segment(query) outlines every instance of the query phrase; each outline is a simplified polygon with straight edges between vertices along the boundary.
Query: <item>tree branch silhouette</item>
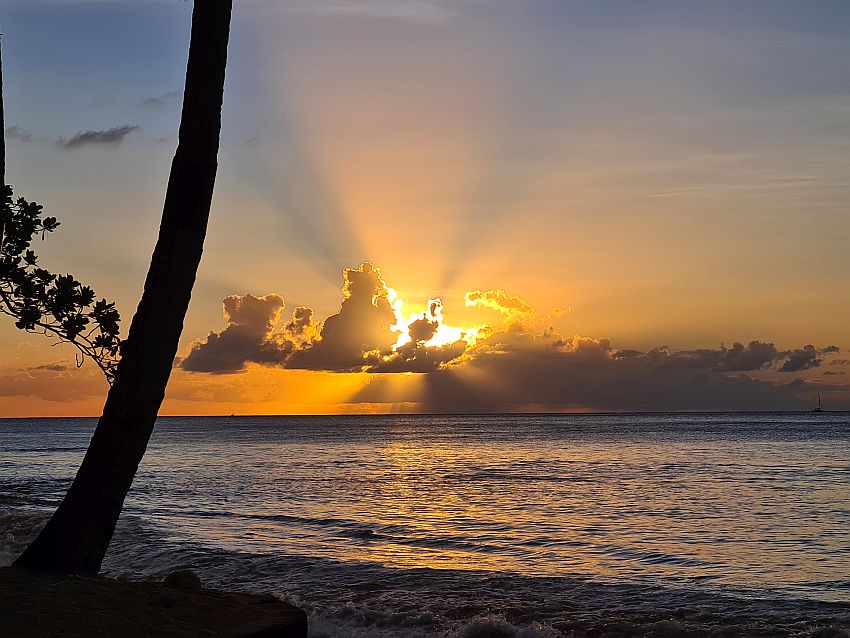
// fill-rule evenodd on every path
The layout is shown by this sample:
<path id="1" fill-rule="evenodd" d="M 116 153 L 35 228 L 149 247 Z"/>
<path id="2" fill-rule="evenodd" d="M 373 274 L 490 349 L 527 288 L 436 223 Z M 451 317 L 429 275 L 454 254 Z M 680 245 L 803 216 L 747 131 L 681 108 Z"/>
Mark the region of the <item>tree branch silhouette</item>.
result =
<path id="1" fill-rule="evenodd" d="M 82 284 L 69 274 L 57 275 L 39 266 L 37 254 L 31 248 L 33 242 L 40 234 L 42 241 L 60 225 L 56 218 L 43 215 L 43 207 L 22 197 L 14 201 L 12 188 L 4 185 L 0 207 L 5 228 L 0 247 L 0 312 L 15 319 L 16 327 L 27 332 L 55 336 L 62 342 L 71 343 L 79 352 L 76 361 L 79 367 L 87 357 L 91 359 L 103 372 L 110 384 L 114 381 L 120 352 L 119 324 L 120 316 L 114 304 L 104 299 L 97 300 L 91 287 Z"/>

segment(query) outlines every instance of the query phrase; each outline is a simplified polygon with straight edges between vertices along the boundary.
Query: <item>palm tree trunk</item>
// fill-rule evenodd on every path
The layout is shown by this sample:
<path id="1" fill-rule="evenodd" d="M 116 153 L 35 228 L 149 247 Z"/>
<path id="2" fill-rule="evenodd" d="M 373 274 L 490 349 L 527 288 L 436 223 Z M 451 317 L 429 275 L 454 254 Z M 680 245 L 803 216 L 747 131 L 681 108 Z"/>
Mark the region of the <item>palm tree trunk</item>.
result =
<path id="1" fill-rule="evenodd" d="M 14 565 L 43 571 L 97 575 L 111 538 L 125 499 L 145 450 L 165 393 L 203 248 L 217 167 L 223 93 L 232 0 L 196 0 L 193 12 L 192 31 L 178 146 L 172 165 L 159 234 L 141 299 L 122 350 L 122 359 L 92 440 L 72 486 L 49 522 Z"/>

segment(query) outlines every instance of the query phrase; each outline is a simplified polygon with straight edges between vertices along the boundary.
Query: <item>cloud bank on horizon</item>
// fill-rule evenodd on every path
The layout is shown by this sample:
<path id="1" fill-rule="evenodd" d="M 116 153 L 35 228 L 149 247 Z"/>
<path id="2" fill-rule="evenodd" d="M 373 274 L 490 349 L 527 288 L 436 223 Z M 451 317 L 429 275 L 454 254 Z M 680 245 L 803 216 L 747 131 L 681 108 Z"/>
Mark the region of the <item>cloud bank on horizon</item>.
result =
<path id="1" fill-rule="evenodd" d="M 355 269 L 345 268 L 340 310 L 322 321 L 316 319 L 312 308 L 296 307 L 288 319 L 282 320 L 285 304 L 282 295 L 230 295 L 222 301 L 226 327 L 193 344 L 187 356 L 177 362 L 183 370 L 196 373 L 226 374 L 243 372 L 252 364 L 290 369 L 335 372 L 367 372 L 377 376 L 354 400 L 379 404 L 393 373 L 423 373 L 428 391 L 421 408 L 430 411 L 492 411 L 534 406 L 556 408 L 635 409 L 792 409 L 809 405 L 811 392 L 848 392 L 848 385 L 813 381 L 790 375 L 822 367 L 829 357 L 833 363 L 840 347 L 807 345 L 785 351 L 768 342 L 755 340 L 726 347 L 674 351 L 662 345 L 649 351 L 616 348 L 608 338 L 561 335 L 523 299 L 500 290 L 470 291 L 465 294 L 465 305 L 498 312 L 502 323 L 465 329 L 452 327 L 444 319 L 440 299 L 429 300 L 426 311 L 405 318 L 395 291 L 386 284 L 379 268 L 368 262 Z"/>

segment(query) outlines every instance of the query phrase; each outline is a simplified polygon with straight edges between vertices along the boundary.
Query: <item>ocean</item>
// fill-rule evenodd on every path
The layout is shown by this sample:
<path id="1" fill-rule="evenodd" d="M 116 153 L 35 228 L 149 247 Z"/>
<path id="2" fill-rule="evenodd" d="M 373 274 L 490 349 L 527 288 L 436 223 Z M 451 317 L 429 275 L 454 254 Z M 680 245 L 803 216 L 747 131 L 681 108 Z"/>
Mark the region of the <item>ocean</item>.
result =
<path id="1" fill-rule="evenodd" d="M 765 636 L 850 637 L 850 413 L 792 413 L 426 416 L 228 417 L 160 418 L 129 497 L 103 569 L 108 576 L 133 579 L 158 578 L 183 566 L 196 570 L 207 586 L 272 593 L 308 610 L 311 637 L 386 637 L 529 638 L 567 636 Z M 60 500 L 84 454 L 95 419 L 0 419 L 0 565 L 10 564 Z"/>

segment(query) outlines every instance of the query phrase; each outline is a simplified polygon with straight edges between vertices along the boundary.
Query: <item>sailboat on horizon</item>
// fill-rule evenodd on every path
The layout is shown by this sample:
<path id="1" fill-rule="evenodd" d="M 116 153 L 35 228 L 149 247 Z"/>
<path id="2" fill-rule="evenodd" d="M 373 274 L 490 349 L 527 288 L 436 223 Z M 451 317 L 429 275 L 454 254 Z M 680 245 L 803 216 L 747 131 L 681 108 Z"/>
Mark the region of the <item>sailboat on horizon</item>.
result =
<path id="1" fill-rule="evenodd" d="M 817 394 L 818 400 L 818 404 L 814 409 L 813 407 L 812 412 L 822 412 L 824 411 L 822 405 L 820 394 L 819 393 Z"/>

